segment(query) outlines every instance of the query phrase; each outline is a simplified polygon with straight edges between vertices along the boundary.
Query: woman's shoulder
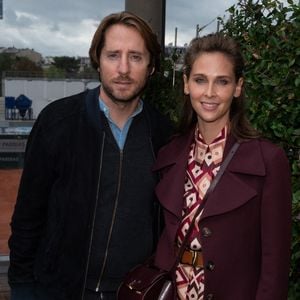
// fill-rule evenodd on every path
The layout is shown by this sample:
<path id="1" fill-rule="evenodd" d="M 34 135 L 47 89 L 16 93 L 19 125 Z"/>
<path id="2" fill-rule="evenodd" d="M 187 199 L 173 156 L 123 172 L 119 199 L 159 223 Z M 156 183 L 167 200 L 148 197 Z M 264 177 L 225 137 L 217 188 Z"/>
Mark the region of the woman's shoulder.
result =
<path id="1" fill-rule="evenodd" d="M 169 165 L 171 165 L 177 162 L 180 158 L 184 158 L 186 156 L 191 143 L 191 135 L 189 132 L 188 134 L 182 135 L 174 135 L 171 139 L 167 144 L 160 148 L 156 161 L 154 165 L 154 170 L 157 170 Z"/>
<path id="2" fill-rule="evenodd" d="M 250 148 L 255 147 L 259 147 L 261 153 L 265 161 L 266 160 L 277 158 L 281 158 L 280 157 L 286 160 L 287 158 L 286 154 L 284 150 L 280 145 L 275 143 L 268 139 L 264 138 L 256 138 L 242 143 L 246 146 Z"/>
<path id="3" fill-rule="evenodd" d="M 190 143 L 191 145 L 191 140 L 193 133 L 193 131 L 190 131 L 184 134 L 175 134 L 170 138 L 169 142 L 160 149 L 160 153 L 164 154 L 170 152 L 177 153 L 183 151 L 184 148 L 189 147 Z"/>

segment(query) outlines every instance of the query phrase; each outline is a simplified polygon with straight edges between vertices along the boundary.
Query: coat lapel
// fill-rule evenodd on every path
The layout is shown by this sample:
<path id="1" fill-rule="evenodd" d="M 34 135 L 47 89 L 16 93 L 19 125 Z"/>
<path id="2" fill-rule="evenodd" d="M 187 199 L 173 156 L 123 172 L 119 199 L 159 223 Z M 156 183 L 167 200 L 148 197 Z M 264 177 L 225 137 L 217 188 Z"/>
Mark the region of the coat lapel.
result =
<path id="1" fill-rule="evenodd" d="M 243 205 L 251 199 L 257 194 L 257 190 L 251 187 L 243 178 L 245 175 L 260 176 L 258 177 L 264 176 L 266 172 L 263 157 L 260 148 L 259 141 L 255 140 L 247 142 L 243 142 L 232 159 L 215 189 L 209 197 L 204 209 L 201 219 L 208 217 L 225 213 L 235 209 Z"/>
<path id="2" fill-rule="evenodd" d="M 201 219 L 211 216 L 228 212 L 241 206 L 254 197 L 258 193 L 243 179 L 243 175 L 264 176 L 266 172 L 263 158 L 258 140 L 252 140 L 242 143 L 232 159 L 215 189 L 210 195 L 203 212 Z M 160 150 L 158 158 L 154 166 L 154 171 L 161 171 L 162 177 L 156 188 L 156 193 L 162 205 L 170 212 L 180 219 L 182 214 L 184 186 L 187 160 L 191 142 L 193 138 L 194 129 L 189 134 L 177 138 Z M 234 139 L 230 137 L 224 151 L 225 156 L 228 152 L 230 147 L 234 142 Z"/>
<path id="3" fill-rule="evenodd" d="M 181 217 L 183 201 L 184 185 L 187 161 L 190 148 L 190 145 L 194 135 L 194 130 L 191 130 L 188 134 L 176 138 L 160 150 L 159 153 L 158 158 L 154 166 L 154 171 L 160 171 L 161 179 L 155 190 L 158 198 L 163 207 L 179 218 Z"/>

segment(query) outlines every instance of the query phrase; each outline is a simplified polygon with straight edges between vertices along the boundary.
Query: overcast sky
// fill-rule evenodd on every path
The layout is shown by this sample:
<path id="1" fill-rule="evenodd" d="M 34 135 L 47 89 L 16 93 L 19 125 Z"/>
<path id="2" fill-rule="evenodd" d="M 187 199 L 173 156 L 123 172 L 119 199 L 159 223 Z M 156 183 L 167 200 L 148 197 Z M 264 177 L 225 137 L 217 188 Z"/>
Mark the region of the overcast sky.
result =
<path id="1" fill-rule="evenodd" d="M 125 9 L 125 0 L 89 0 L 85 1 L 79 0 L 3 0 L 3 18 L 0 22 L 0 47 L 31 48 L 45 56 L 88 56 L 88 51 L 91 39 L 100 21 L 105 15 Z M 225 10 L 237 2 L 237 0 L 166 0 L 166 21 L 165 44 L 174 43 L 175 37 L 175 27 L 177 27 L 177 45 L 182 46 L 190 41 L 196 35 L 196 24 L 203 26 L 211 22 L 213 22 L 200 33 L 203 34 L 216 31 L 217 25 L 217 21 L 212 21 L 219 16 L 228 16 Z"/>

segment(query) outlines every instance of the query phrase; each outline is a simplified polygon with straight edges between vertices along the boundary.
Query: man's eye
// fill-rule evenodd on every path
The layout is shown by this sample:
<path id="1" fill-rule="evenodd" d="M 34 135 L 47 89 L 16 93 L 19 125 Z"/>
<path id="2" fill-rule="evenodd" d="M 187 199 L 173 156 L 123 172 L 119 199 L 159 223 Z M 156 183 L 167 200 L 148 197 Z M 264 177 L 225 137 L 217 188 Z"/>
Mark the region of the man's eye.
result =
<path id="1" fill-rule="evenodd" d="M 132 61 L 138 62 L 142 60 L 142 57 L 139 55 L 131 55 L 130 58 Z"/>
<path id="2" fill-rule="evenodd" d="M 107 56 L 108 58 L 113 60 L 118 58 L 118 54 L 114 53 L 109 54 Z"/>

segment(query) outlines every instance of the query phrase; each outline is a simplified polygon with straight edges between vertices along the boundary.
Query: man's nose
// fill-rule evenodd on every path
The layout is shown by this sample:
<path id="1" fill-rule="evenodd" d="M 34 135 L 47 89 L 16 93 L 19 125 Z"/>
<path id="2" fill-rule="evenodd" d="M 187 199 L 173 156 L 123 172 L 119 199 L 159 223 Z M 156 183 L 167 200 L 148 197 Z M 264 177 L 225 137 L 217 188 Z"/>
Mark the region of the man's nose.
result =
<path id="1" fill-rule="evenodd" d="M 127 57 L 121 57 L 120 61 L 119 62 L 119 69 L 118 67 L 119 73 L 124 74 L 128 74 L 130 69 L 129 62 Z"/>

